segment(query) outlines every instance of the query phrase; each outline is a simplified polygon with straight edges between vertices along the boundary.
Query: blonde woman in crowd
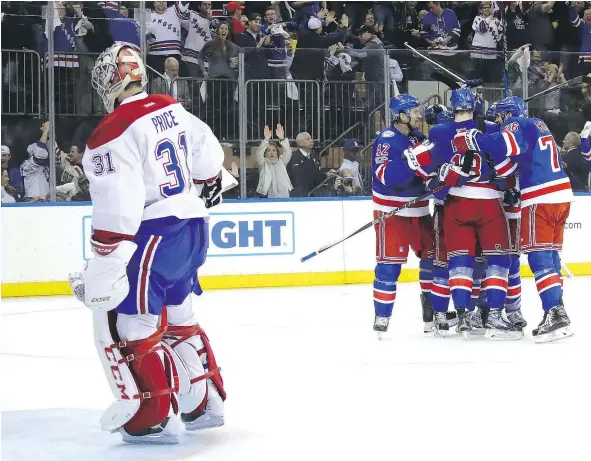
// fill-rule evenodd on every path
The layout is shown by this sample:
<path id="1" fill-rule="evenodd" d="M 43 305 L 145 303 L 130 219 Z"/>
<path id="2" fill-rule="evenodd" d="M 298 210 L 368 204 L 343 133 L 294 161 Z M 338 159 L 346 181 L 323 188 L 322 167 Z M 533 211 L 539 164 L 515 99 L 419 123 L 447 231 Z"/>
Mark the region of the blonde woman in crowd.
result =
<path id="1" fill-rule="evenodd" d="M 286 167 L 292 156 L 289 140 L 285 137 L 284 130 L 281 124 L 277 124 L 275 133 L 279 141 L 278 143 L 272 140 L 272 130 L 266 125 L 264 129 L 264 139 L 257 150 L 256 155 L 257 166 L 259 170 L 259 181 L 257 189 L 257 193 L 270 198 L 288 198 L 290 192 L 293 188 Z"/>

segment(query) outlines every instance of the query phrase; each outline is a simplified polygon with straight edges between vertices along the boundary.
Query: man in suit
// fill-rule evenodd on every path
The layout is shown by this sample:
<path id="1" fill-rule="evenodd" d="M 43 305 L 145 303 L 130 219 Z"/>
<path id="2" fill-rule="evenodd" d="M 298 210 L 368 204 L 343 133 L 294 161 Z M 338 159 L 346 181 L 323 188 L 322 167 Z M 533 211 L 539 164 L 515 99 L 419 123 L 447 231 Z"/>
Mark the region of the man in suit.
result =
<path id="1" fill-rule="evenodd" d="M 309 193 L 325 179 L 325 174 L 321 171 L 319 161 L 313 157 L 313 153 L 314 141 L 308 132 L 302 132 L 297 135 L 296 140 L 297 148 L 292 153 L 292 157 L 287 167 L 287 171 L 294 188 L 291 192 L 291 196 L 296 197 L 307 197 Z"/>
<path id="2" fill-rule="evenodd" d="M 589 171 L 585 160 L 581 152 L 581 139 L 579 134 L 573 131 L 567 133 L 563 141 L 562 154 L 562 159 L 563 167 L 567 173 L 570 179 L 573 191 L 589 191 Z"/>

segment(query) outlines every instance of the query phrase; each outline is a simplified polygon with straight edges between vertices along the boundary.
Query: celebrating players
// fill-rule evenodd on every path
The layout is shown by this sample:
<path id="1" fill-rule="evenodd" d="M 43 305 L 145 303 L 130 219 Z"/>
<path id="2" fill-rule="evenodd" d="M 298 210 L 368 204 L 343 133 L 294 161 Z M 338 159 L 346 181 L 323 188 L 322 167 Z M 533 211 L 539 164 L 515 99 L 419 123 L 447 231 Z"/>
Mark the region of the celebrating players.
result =
<path id="1" fill-rule="evenodd" d="M 562 301 L 562 281 L 560 273 L 561 266 L 559 252 L 562 248 L 564 225 L 568 216 L 573 196 L 569 179 L 563 170 L 555 140 L 544 122 L 540 119 L 524 117 L 525 111 L 525 103 L 520 97 L 510 97 L 497 102 L 497 109 L 502 121 L 501 133 L 484 134 L 474 129 L 455 135 L 454 146 L 462 153 L 475 150 L 488 152 L 495 161 L 503 165 L 518 164 L 521 193 L 521 219 L 520 248 L 523 253 L 527 254 L 530 267 L 535 277 L 537 287 L 544 311 L 543 319 L 533 332 L 536 342 L 545 342 L 560 339 L 571 335 L 570 322 Z"/>

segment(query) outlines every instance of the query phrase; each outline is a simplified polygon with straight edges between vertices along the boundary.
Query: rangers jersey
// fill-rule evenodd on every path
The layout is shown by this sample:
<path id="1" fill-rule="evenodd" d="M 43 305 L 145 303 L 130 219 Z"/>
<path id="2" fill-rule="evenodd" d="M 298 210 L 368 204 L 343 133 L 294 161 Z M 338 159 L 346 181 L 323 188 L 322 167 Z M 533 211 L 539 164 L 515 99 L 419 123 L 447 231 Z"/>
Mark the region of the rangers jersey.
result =
<path id="1" fill-rule="evenodd" d="M 100 240 L 104 243 L 133 238 L 143 221 L 172 217 L 183 219 L 209 216 L 204 203 L 199 197 L 194 181 L 201 182 L 215 178 L 221 171 L 224 156 L 222 148 L 208 126 L 188 112 L 175 100 L 167 95 L 149 95 L 143 92 L 126 99 L 100 123 L 91 136 L 83 158 L 83 167 L 89 182 L 93 206 L 92 225 L 94 229 L 102 231 Z"/>
<path id="2" fill-rule="evenodd" d="M 566 203 L 574 200 L 569 177 L 562 168 L 560 156 L 555 140 L 545 123 L 541 120 L 536 118 L 515 117 L 507 120 L 499 133 L 478 137 L 478 143 L 480 147 L 490 153 L 494 160 L 500 162 L 516 162 L 519 167 L 519 176 L 521 192 L 521 203 L 522 207 L 538 203 Z"/>
<path id="3" fill-rule="evenodd" d="M 188 1 L 185 5 L 181 2 L 177 2 L 176 10 L 181 22 L 181 26 L 187 31 L 187 36 L 182 51 L 182 60 L 188 62 L 198 64 L 198 59 L 201 51 L 206 43 L 212 39 L 210 27 L 211 20 L 204 17 L 195 11 L 189 9 Z"/>
<path id="4" fill-rule="evenodd" d="M 49 158 L 46 143 L 39 141 L 28 146 L 27 151 L 30 157 L 22 163 L 20 169 L 24 181 L 25 197 L 30 198 L 38 197 L 42 200 L 49 200 L 50 191 L 49 188 Z"/>
<path id="5" fill-rule="evenodd" d="M 416 173 L 409 166 L 403 154 L 405 150 L 418 143 L 418 139 L 404 135 L 395 128 L 391 127 L 384 130 L 380 133 L 374 143 L 372 153 L 372 166 L 373 184 L 372 191 L 374 210 L 388 212 L 425 193 L 424 177 L 419 176 L 421 172 Z M 407 217 L 417 217 L 429 215 L 429 200 L 423 200 L 400 212 L 396 215 Z"/>
<path id="6" fill-rule="evenodd" d="M 460 187 L 452 187 L 449 192 L 450 195 L 475 199 L 501 199 L 503 195 L 491 181 L 495 176 L 504 177 L 511 175 L 516 171 L 517 167 L 514 163 L 505 159 L 497 165 L 491 166 L 486 153 L 479 152 L 475 153 L 468 183 Z M 475 119 L 461 122 L 449 122 L 433 127 L 429 134 L 430 141 L 435 145 L 431 152 L 432 162 L 426 169 L 429 173 L 435 170 L 445 163 L 451 163 L 457 166 L 462 166 L 465 154 L 458 153 L 453 143 L 454 136 L 460 132 L 476 128 L 478 123 Z M 498 125 L 493 123 L 485 122 L 485 133 L 492 133 L 498 132 Z"/>
<path id="7" fill-rule="evenodd" d="M 148 54 L 155 55 L 181 55 L 181 26 L 180 19 L 181 13 L 178 4 L 168 7 L 163 13 L 151 12 L 151 22 L 148 27 L 148 33 L 155 37 L 151 40 Z"/>

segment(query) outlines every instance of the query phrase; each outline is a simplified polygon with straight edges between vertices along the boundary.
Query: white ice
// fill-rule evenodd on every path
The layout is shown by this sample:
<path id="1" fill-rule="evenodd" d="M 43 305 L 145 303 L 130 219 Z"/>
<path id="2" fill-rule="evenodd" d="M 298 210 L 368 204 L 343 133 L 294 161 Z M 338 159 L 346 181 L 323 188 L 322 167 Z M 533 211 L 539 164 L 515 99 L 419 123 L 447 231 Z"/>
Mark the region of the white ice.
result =
<path id="1" fill-rule="evenodd" d="M 373 332 L 372 286 L 368 285 L 327 287 L 209 291 L 195 301 L 201 322 L 212 342 L 227 385 L 226 427 L 182 435 L 180 444 L 172 447 L 123 445 L 118 435 L 101 432 L 98 419 L 112 398 L 93 346 L 90 313 L 70 297 L 3 300 L 1 309 L 2 393 L 2 461 L 199 461 L 368 460 L 372 459 L 397 460 L 590 460 L 588 448 L 591 384 L 588 377 L 591 351 L 589 286 L 591 278 L 577 278 L 565 282 L 565 301 L 576 336 L 555 343 L 534 344 L 530 332 L 543 315 L 532 279 L 523 280 L 524 313 L 529 323 L 525 340 L 514 342 L 489 342 L 483 339 L 436 338 L 423 335 L 417 284 L 400 284 L 391 329 L 380 343 Z"/>

